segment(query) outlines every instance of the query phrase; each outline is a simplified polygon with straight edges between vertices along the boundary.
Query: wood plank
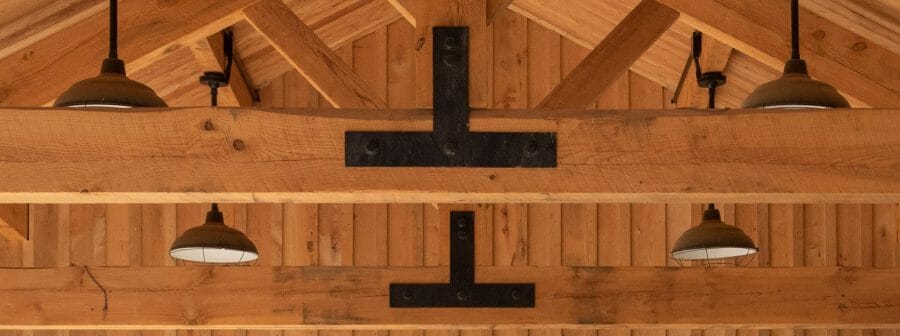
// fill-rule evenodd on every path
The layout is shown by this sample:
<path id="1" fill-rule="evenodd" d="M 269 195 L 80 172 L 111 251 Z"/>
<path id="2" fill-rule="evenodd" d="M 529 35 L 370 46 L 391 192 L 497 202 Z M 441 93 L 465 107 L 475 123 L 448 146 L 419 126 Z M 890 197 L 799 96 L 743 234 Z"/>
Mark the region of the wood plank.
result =
<path id="1" fill-rule="evenodd" d="M 48 36 L 20 51 L 0 59 L 0 68 L 9 69 L 0 74 L 0 105 L 11 106 L 39 106 L 51 101 L 76 81 L 96 75 L 101 61 L 107 53 L 108 36 L 98 33 L 98 27 L 107 27 L 108 14 L 102 10 L 79 22 Z M 206 37 L 240 20 L 240 10 L 256 0 L 229 0 L 176 2 L 159 5 L 153 2 L 131 0 L 123 2 L 120 6 L 119 21 L 127 24 L 119 33 L 119 56 L 126 61 L 129 72 L 135 72 L 165 55 L 179 50 L 181 46 Z M 53 74 L 55 80 L 47 81 L 47 74 Z"/>
<path id="2" fill-rule="evenodd" d="M 719 199 L 727 202 L 844 201 L 897 201 L 900 136 L 895 130 L 900 120 L 895 110 L 762 111 L 758 110 L 701 111 L 685 110 L 611 111 L 472 111 L 472 130 L 519 131 L 557 131 L 559 136 L 559 166 L 555 169 L 469 169 L 449 170 L 436 168 L 344 169 L 343 139 L 345 130 L 429 130 L 432 112 L 420 110 L 365 111 L 184 108 L 136 113 L 112 113 L 108 111 L 35 109 L 8 109 L 0 111 L 0 129 L 9 144 L 0 149 L 0 168 L 8 177 L 0 181 L 0 202 L 120 203 L 129 202 L 332 202 L 518 202 L 526 201 L 653 202 Z M 695 171 L 709 172 L 700 179 Z M 203 129 L 208 121 L 214 130 Z M 72 144 L 63 149 L 57 143 Z"/>
<path id="3" fill-rule="evenodd" d="M 416 19 L 412 9 L 414 4 L 414 0 L 387 0 L 391 5 L 395 7 L 400 14 L 414 27 L 416 26 Z"/>
<path id="4" fill-rule="evenodd" d="M 189 46 L 197 62 L 203 71 L 215 71 L 224 72 L 227 61 L 224 52 L 224 38 L 221 33 L 217 33 L 195 42 Z M 241 68 L 235 62 L 231 68 L 231 77 L 227 86 L 219 89 L 218 106 L 241 106 L 246 107 L 254 105 L 254 98 L 253 90 L 248 84 Z"/>
<path id="5" fill-rule="evenodd" d="M 519 310 L 485 309 L 476 314 L 463 310 L 448 310 L 436 315 L 433 310 L 404 310 L 402 315 L 387 308 L 389 282 L 446 282 L 446 267 L 325 267 L 200 267 L 90 268 L 96 283 L 79 267 L 38 269 L 0 269 L 0 292 L 6 301 L 0 308 L 0 325 L 12 329 L 90 328 L 105 329 L 170 328 L 211 328 L 234 329 L 292 328 L 367 329 L 396 328 L 496 327 L 503 328 L 526 326 L 536 328 L 559 326 L 579 328 L 729 326 L 743 326 L 753 328 L 807 326 L 895 328 L 900 322 L 900 285 L 894 280 L 900 273 L 898 269 L 816 267 L 812 268 L 762 268 L 546 267 L 481 267 L 476 271 L 481 282 L 534 282 L 539 289 L 536 308 Z M 109 311 L 102 313 L 103 293 L 96 288 L 101 283 L 109 295 Z M 698 290 L 705 292 L 703 301 L 696 300 Z M 747 304 L 769 308 L 746 310 Z M 661 309 L 674 306 L 690 308 L 685 310 Z M 601 310 L 582 307 L 608 307 Z M 810 300 L 821 304 L 809 305 Z"/>
<path id="6" fill-rule="evenodd" d="M 508 8 L 512 11 L 527 17 L 534 22 L 589 50 L 594 49 L 612 30 L 639 2 L 634 0 L 583 1 L 568 2 L 566 6 L 559 6 L 553 2 L 538 0 L 517 0 Z M 689 51 L 690 27 L 677 21 L 668 31 L 635 62 L 630 69 L 673 91 L 683 69 L 684 60 L 682 56 L 673 57 L 673 55 L 687 55 Z M 753 88 L 747 88 L 747 92 Z"/>
<path id="7" fill-rule="evenodd" d="M 507 7 L 514 1 L 512 0 L 487 0 L 487 24 L 493 24 L 495 19 L 500 15 L 507 11 Z"/>
<path id="8" fill-rule="evenodd" d="M 388 25 L 402 20 L 401 16 L 387 1 L 373 1 L 363 0 L 335 2 L 331 0 L 289 0 L 285 2 L 301 19 L 305 24 L 315 31 L 317 36 L 327 45 L 333 49 L 337 49 Z M 252 86 L 262 87 L 286 73 L 296 72 L 293 68 L 252 25 L 243 21 L 231 27 L 239 38 L 235 44 L 242 66 Z M 404 26 L 412 28 L 409 24 L 403 22 Z"/>
<path id="9" fill-rule="evenodd" d="M 107 2 L 100 0 L 70 0 L 66 1 L 52 0 L 10 0 L 0 3 L 0 43 L 0 57 L 5 57 L 18 51 L 36 42 L 108 8 Z"/>
<path id="10" fill-rule="evenodd" d="M 28 227 L 29 221 L 29 204 L 2 204 L 0 207 L 0 236 L 10 241 L 14 241 L 29 240 L 29 235 Z"/>
<path id="11" fill-rule="evenodd" d="M 808 62 L 813 76 L 827 82 L 842 91 L 872 106 L 900 106 L 900 56 L 887 50 L 869 40 L 823 18 L 805 9 L 801 9 L 800 35 L 808 37 L 801 40 L 803 58 Z M 658 0 L 662 3 L 681 12 L 685 22 L 713 37 L 777 69 L 789 58 L 789 5 L 785 1 L 766 4 L 736 0 L 708 1 L 700 5 L 690 0 Z"/>
<path id="12" fill-rule="evenodd" d="M 582 108 L 597 99 L 605 88 L 617 80 L 678 18 L 677 12 L 652 0 L 644 0 L 615 27 L 591 52 L 541 103 L 538 107 L 547 108 Z"/>
<path id="13" fill-rule="evenodd" d="M 243 9 L 244 18 L 267 38 L 281 55 L 316 88 L 319 93 L 335 107 L 356 108 L 385 108 L 386 104 L 376 97 L 355 73 L 307 26 L 285 5 L 281 1 L 265 0 Z"/>

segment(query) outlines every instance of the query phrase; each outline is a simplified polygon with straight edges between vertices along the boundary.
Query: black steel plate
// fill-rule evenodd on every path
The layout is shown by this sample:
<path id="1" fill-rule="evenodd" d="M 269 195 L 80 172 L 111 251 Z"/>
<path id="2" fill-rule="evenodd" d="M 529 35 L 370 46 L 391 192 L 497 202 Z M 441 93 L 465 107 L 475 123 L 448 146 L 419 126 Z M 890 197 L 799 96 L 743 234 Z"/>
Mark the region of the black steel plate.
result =
<path id="1" fill-rule="evenodd" d="M 476 284 L 464 290 L 464 294 L 460 295 L 459 289 L 452 288 L 449 284 L 390 284 L 390 308 L 436 308 L 459 307 L 527 308 L 533 308 L 535 304 L 535 284 Z"/>
<path id="2" fill-rule="evenodd" d="M 432 132 L 345 132 L 345 167 L 480 167 L 513 168 L 517 167 L 540 168 L 553 168 L 557 166 L 556 133 L 523 133 L 477 132 L 467 133 L 460 144 L 454 148 L 450 148 L 453 155 L 437 144 Z"/>

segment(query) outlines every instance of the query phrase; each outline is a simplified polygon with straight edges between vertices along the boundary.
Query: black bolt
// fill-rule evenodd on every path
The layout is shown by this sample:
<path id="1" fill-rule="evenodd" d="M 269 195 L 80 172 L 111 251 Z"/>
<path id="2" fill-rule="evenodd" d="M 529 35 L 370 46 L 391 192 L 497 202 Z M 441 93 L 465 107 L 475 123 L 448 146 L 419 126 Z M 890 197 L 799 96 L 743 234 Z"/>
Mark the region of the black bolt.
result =
<path id="1" fill-rule="evenodd" d="M 412 293 L 408 290 L 404 290 L 401 294 L 403 300 L 408 301 L 412 299 Z"/>
<path id="2" fill-rule="evenodd" d="M 468 233 L 464 230 L 459 230 L 461 231 L 457 231 L 457 238 L 460 240 L 466 240 L 468 237 Z"/>
<path id="3" fill-rule="evenodd" d="M 445 154 L 449 156 L 455 156 L 458 148 L 458 145 L 454 142 L 448 142 L 443 146 L 443 150 Z"/>
<path id="4" fill-rule="evenodd" d="M 377 154 L 380 150 L 380 142 L 376 139 L 371 139 L 365 146 L 365 150 L 368 155 L 373 155 Z"/>
<path id="5" fill-rule="evenodd" d="M 241 139 L 237 139 L 233 141 L 233 148 L 239 151 L 243 150 L 245 148 L 245 144 Z"/>
<path id="6" fill-rule="evenodd" d="M 207 131 L 211 131 L 215 129 L 214 125 L 210 120 L 206 120 L 203 124 L 203 129 Z"/>
<path id="7" fill-rule="evenodd" d="M 529 156 L 533 156 L 537 154 L 540 148 L 540 146 L 536 140 L 533 140 L 527 143 L 524 149 L 526 155 Z"/>
<path id="8" fill-rule="evenodd" d="M 460 57 L 456 55 L 447 55 L 443 57 L 443 61 L 445 65 L 451 66 L 454 67 L 460 63 Z"/>
<path id="9" fill-rule="evenodd" d="M 443 48 L 446 50 L 455 50 L 458 46 L 458 42 L 455 38 L 451 37 L 448 37 L 444 39 L 443 44 Z"/>
<path id="10" fill-rule="evenodd" d="M 457 297 L 459 301 L 467 301 L 469 297 L 467 292 L 464 290 L 459 290 L 457 293 Z"/>
<path id="11" fill-rule="evenodd" d="M 510 294 L 511 298 L 516 301 L 518 301 L 521 297 L 521 292 L 518 290 L 512 290 Z"/>

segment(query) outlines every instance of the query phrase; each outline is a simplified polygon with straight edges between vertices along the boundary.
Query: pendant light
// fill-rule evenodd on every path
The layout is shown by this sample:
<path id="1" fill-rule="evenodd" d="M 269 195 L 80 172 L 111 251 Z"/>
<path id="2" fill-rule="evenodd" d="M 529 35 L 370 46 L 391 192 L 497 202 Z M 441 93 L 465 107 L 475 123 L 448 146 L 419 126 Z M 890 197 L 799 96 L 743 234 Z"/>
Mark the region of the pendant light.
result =
<path id="1" fill-rule="evenodd" d="M 808 108 L 850 108 L 849 103 L 836 89 L 826 83 L 812 79 L 809 75 L 805 61 L 800 58 L 799 47 L 799 9 L 798 0 L 791 0 L 791 15 L 792 49 L 791 59 L 786 62 L 783 77 L 762 85 L 752 92 L 742 104 L 742 108 L 783 108 L 787 109 Z"/>
<path id="2" fill-rule="evenodd" d="M 688 230 L 679 237 L 675 244 L 671 254 L 674 259 L 681 261 L 701 260 L 705 261 L 750 255 L 759 251 L 752 239 L 748 236 L 738 227 L 724 223 L 721 219 L 720 212 L 710 203 L 708 209 L 704 211 L 702 222 L 697 226 Z"/>
<path id="3" fill-rule="evenodd" d="M 222 212 L 220 212 L 217 204 L 213 202 L 211 210 L 207 214 L 205 224 L 190 229 L 186 231 L 174 241 L 170 249 L 169 253 L 172 258 L 190 262 L 210 264 L 234 264 L 250 262 L 258 259 L 258 250 L 251 240 L 238 230 L 225 226 Z"/>
<path id="4" fill-rule="evenodd" d="M 149 87 L 136 81 L 129 79 L 126 75 L 124 62 L 117 57 L 117 0 L 111 0 L 109 8 L 109 55 L 102 63 L 99 76 L 80 81 L 71 86 L 68 90 L 58 97 L 54 104 L 55 107 L 96 107 L 119 108 L 146 107 L 167 107 L 166 103 Z"/>
<path id="5" fill-rule="evenodd" d="M 258 259 L 258 250 L 252 241 L 243 233 L 224 224 L 223 214 L 219 211 L 218 204 L 213 203 L 211 209 L 207 214 L 206 221 L 203 225 L 187 230 L 173 242 L 169 252 L 172 258 L 192 262 L 210 264 L 234 264 L 250 262 Z M 201 83 L 210 87 L 210 94 L 211 106 L 217 106 L 217 98 L 218 88 L 228 86 L 232 61 L 232 54 L 231 49 L 233 45 L 230 31 L 223 32 L 225 39 L 225 53 L 228 58 L 225 72 L 205 72 L 200 78 Z"/>

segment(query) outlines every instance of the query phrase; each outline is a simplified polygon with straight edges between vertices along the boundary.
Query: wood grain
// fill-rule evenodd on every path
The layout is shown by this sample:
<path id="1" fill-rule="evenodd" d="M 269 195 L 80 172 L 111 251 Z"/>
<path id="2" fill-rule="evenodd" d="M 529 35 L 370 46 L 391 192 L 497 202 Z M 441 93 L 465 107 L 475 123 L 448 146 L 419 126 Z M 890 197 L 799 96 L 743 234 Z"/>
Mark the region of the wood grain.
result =
<path id="1" fill-rule="evenodd" d="M 553 326 L 602 328 L 614 325 L 637 327 L 736 325 L 755 328 L 800 326 L 812 324 L 849 327 L 896 327 L 900 322 L 900 287 L 895 280 L 898 269 L 820 268 L 724 268 L 720 269 L 624 267 L 481 267 L 477 271 L 480 280 L 489 282 L 534 281 L 539 289 L 536 309 L 467 311 L 447 309 L 436 315 L 433 310 L 404 310 L 403 315 L 387 308 L 387 291 L 389 282 L 445 282 L 447 268 L 410 267 L 378 268 L 328 268 L 264 267 L 90 268 L 95 282 L 79 267 L 40 269 L 0 269 L 0 290 L 6 302 L 0 308 L 0 325 L 11 328 L 77 328 L 122 329 L 172 327 L 195 329 L 200 328 L 311 328 L 348 329 L 472 327 L 523 327 L 544 328 Z M 102 283 L 109 296 L 109 310 L 102 313 L 103 296 L 96 283 Z M 746 305 L 765 306 L 769 308 L 747 311 Z M 690 309 L 661 309 L 676 306 Z M 607 307 L 603 309 L 582 309 L 586 307 Z M 812 299 L 820 304 L 808 305 Z"/>
<path id="2" fill-rule="evenodd" d="M 900 148 L 896 110 L 761 111 L 736 109 L 725 112 L 691 111 L 472 111 L 472 130 L 555 131 L 559 133 L 559 166 L 555 169 L 349 169 L 343 167 L 343 131 L 348 130 L 427 130 L 431 124 L 430 111 L 275 110 L 219 108 L 192 108 L 132 113 L 81 110 L 9 109 L 0 112 L 0 128 L 9 143 L 0 150 L 0 168 L 8 175 L 0 183 L 0 202 L 184 202 L 188 203 L 285 201 L 318 202 L 421 202 L 624 201 L 655 202 L 718 199 L 729 202 L 842 201 L 889 201 L 898 199 L 897 159 Z"/>
<path id="3" fill-rule="evenodd" d="M 652 0 L 644 0 L 618 24 L 587 56 L 538 106 L 542 108 L 582 108 L 596 100 L 605 89 L 622 75 L 678 18 L 678 13 L 671 9 Z"/>
<path id="4" fill-rule="evenodd" d="M 285 5 L 281 1 L 265 0 L 243 9 L 244 18 L 267 38 L 281 55 L 316 88 L 319 93 L 335 107 L 354 108 L 386 108 L 385 103 L 375 95 L 349 67 L 307 26 Z"/>

